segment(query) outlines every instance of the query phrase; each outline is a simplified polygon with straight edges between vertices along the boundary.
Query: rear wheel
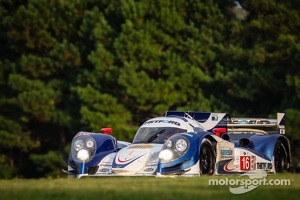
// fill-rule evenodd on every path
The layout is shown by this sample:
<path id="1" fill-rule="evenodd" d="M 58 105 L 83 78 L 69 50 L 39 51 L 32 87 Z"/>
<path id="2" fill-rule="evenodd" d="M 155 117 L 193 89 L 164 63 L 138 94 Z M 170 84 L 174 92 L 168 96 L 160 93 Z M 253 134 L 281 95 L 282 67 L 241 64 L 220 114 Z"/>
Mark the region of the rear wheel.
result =
<path id="1" fill-rule="evenodd" d="M 284 172 L 287 168 L 287 152 L 285 147 L 281 141 L 277 141 L 275 145 L 274 150 L 273 157 L 274 155 L 274 165 L 275 171 L 276 173 L 280 173 Z"/>
<path id="2" fill-rule="evenodd" d="M 199 164 L 200 172 L 201 175 L 210 175 L 214 174 L 216 158 L 215 151 L 210 141 L 206 139 L 203 139 L 200 150 Z"/>

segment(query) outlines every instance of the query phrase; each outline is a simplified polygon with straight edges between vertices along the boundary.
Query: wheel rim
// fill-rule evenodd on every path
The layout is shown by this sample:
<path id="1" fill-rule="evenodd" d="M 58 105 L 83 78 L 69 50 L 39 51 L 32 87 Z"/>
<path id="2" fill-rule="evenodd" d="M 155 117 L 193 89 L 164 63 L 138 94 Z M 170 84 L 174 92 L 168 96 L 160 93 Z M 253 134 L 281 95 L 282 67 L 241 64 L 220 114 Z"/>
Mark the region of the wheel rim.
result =
<path id="1" fill-rule="evenodd" d="M 212 148 L 206 144 L 203 144 L 201 148 L 200 155 L 199 163 L 200 165 L 200 170 L 201 174 L 213 174 L 214 157 Z"/>

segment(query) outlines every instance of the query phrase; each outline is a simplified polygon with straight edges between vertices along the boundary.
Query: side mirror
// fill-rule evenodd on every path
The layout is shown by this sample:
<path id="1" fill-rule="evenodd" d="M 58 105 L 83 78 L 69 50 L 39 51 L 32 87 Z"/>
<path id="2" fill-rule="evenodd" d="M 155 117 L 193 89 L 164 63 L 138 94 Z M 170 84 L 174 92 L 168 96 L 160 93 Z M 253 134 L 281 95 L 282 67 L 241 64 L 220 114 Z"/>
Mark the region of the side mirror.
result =
<path id="1" fill-rule="evenodd" d="M 110 132 L 111 134 L 113 130 L 112 129 L 112 128 L 102 128 L 101 131 L 101 133 L 108 135 Z"/>

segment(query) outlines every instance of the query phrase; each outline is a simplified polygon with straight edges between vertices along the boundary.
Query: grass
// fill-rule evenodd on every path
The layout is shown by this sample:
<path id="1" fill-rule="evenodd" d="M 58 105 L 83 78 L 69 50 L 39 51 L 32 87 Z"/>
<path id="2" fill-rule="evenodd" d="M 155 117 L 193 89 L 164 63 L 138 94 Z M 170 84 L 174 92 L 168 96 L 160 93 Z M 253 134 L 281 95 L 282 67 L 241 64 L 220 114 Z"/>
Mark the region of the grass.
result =
<path id="1" fill-rule="evenodd" d="M 152 199 L 203 199 L 241 199 L 245 200 L 250 199 L 299 199 L 300 193 L 300 174 L 282 174 L 280 175 L 269 175 L 267 179 L 279 180 L 283 179 L 287 179 L 291 180 L 291 185 L 284 186 L 280 185 L 276 186 L 259 186 L 255 189 L 249 192 L 242 194 L 232 194 L 229 190 L 230 186 L 226 185 L 209 185 L 209 179 L 239 179 L 239 176 L 216 176 L 210 177 L 206 176 L 198 177 L 183 177 L 169 178 L 147 177 L 103 177 L 95 178 L 73 179 L 62 178 L 58 179 L 26 179 L 0 180 L 0 200 L 16 199 L 21 200 L 26 199 L 31 200 L 40 199 L 47 200 L 66 199 L 79 200 L 103 199 L 107 200 L 112 199 L 145 199 L 143 200 Z"/>

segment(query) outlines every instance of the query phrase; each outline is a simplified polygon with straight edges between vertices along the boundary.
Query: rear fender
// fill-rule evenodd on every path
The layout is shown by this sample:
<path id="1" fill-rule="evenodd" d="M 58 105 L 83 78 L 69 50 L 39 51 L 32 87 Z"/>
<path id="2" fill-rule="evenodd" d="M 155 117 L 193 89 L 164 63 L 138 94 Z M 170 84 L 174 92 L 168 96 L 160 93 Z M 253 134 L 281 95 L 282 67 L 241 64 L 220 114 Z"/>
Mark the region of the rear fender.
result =
<path id="1" fill-rule="evenodd" d="M 253 136 L 249 138 L 253 143 L 254 144 L 254 148 L 252 148 L 258 151 L 265 155 L 271 160 L 273 159 L 274 150 L 276 142 L 279 140 L 283 143 L 287 151 L 288 156 L 288 160 L 290 163 L 291 159 L 290 146 L 289 140 L 283 135 L 275 134 L 274 135 L 258 136 Z"/>

